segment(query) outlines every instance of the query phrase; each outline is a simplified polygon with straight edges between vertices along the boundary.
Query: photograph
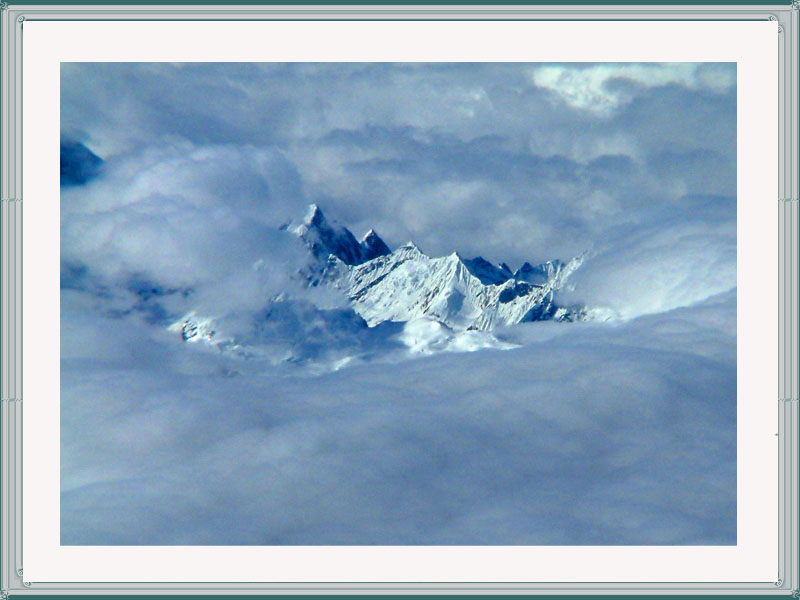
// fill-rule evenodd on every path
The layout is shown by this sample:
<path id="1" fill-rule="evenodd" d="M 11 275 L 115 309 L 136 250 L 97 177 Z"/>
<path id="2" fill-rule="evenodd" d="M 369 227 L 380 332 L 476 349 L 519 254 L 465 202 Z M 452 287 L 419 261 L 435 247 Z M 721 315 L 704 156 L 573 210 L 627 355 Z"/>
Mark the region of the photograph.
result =
<path id="1" fill-rule="evenodd" d="M 60 543 L 64 546 L 737 546 L 737 64 L 732 62 L 404 62 L 61 62 L 60 79 L 60 332 L 60 385 Z"/>

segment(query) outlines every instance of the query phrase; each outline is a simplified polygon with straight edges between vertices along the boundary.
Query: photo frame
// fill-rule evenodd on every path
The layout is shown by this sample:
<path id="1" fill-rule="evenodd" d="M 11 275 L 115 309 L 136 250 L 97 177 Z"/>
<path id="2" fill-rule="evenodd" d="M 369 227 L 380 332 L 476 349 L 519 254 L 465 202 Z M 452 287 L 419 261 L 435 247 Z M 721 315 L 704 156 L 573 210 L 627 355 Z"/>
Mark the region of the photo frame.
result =
<path id="1" fill-rule="evenodd" d="M 581 6 L 516 4 L 503 6 L 459 5 L 58 5 L 0 3 L 2 91 L 2 251 L 2 347 L 2 409 L 0 591 L 5 596 L 68 594 L 393 594 L 675 594 L 794 596 L 800 594 L 798 563 L 798 268 L 798 4 Z M 740 278 L 756 273 L 765 255 L 773 269 L 767 269 L 777 285 L 766 296 L 738 299 L 739 336 L 758 335 L 758 344 L 771 344 L 759 368 L 774 374 L 768 385 L 756 376 L 748 380 L 748 356 L 739 353 L 739 426 L 755 421 L 770 426 L 767 464 L 761 450 L 750 456 L 740 434 L 738 467 L 774 477 L 776 486 L 739 505 L 740 526 L 767 500 L 774 511 L 773 527 L 754 526 L 752 548 L 741 534 L 742 558 L 723 548 L 713 556 L 692 548 L 671 547 L 629 570 L 626 578 L 585 575 L 582 571 L 600 555 L 563 546 L 549 549 L 564 576 L 471 581 L 450 575 L 471 561 L 517 564 L 524 573 L 533 556 L 499 546 L 479 555 L 458 547 L 443 548 L 448 558 L 418 548 L 336 549 L 345 562 L 365 561 L 367 575 L 356 581 L 320 576 L 310 566 L 330 559 L 319 549 L 270 547 L 251 555 L 241 547 L 119 548 L 113 560 L 142 575 L 133 581 L 103 563 L 105 548 L 47 548 L 53 528 L 52 490 L 58 488 L 58 452 L 35 451 L 58 427 L 57 392 L 46 386 L 59 381 L 48 368 L 58 359 L 58 346 L 44 344 L 37 322 L 53 317 L 49 282 L 58 281 L 58 201 L 37 174 L 54 174 L 56 149 L 40 151 L 58 132 L 58 114 L 52 114 L 52 94 L 42 93 L 34 86 L 58 76 L 58 61 L 189 61 L 189 51 L 197 52 L 197 62 L 239 61 L 255 51 L 254 60 L 266 60 L 253 34 L 262 27 L 274 49 L 286 41 L 275 61 L 385 61 L 532 60 L 517 57 L 534 28 L 548 25 L 554 40 L 565 40 L 550 60 L 578 63 L 582 45 L 597 43 L 591 32 L 614 24 L 639 26 L 641 36 L 612 41 L 604 30 L 599 61 L 622 62 L 621 46 L 680 37 L 668 28 L 695 27 L 691 38 L 716 49 L 715 59 L 734 63 L 775 74 L 774 115 L 752 114 L 753 103 L 738 93 L 739 168 L 750 136 L 763 135 L 759 142 L 773 145 L 757 168 L 776 173 L 768 188 L 739 180 L 739 198 L 763 197 L 763 204 L 748 203 L 747 213 L 739 212 L 738 238 L 752 243 L 739 249 Z M 447 25 L 468 30 L 463 39 L 488 30 L 498 43 L 464 56 L 437 47 L 452 34 Z M 715 575 L 764 554 L 764 544 L 769 542 L 769 575 L 755 580 L 721 579 Z M 721 40 L 723 25 L 738 24 L 732 40 L 758 39 L 752 56 L 738 60 Z M 312 44 L 289 44 L 288 39 L 319 39 L 328 34 L 339 41 L 323 58 Z M 603 547 L 607 572 L 639 549 Z M 685 578 L 657 561 L 676 558 L 707 577 Z M 447 575 L 395 580 L 390 573 L 424 567 Z M 155 28 L 144 37 L 154 40 L 152 47 L 131 49 L 130 41 L 142 37 L 144 26 Z M 402 50 L 403 39 L 421 39 L 416 50 Z M 511 24 L 506 44 L 501 43 L 500 23 Z M 662 54 L 641 50 L 642 61 L 655 61 Z M 190 563 L 202 564 L 203 574 L 192 580 Z M 757 491 L 742 485 L 750 480 L 739 478 L 739 493 Z M 269 563 L 272 570 L 263 579 L 255 575 Z M 749 412 L 742 412 L 741 397 L 750 398 Z M 760 42 L 769 36 L 777 37 L 774 48 Z M 664 29 L 659 35 L 646 24 L 657 24 Z M 231 39 L 244 40 L 241 47 L 230 46 Z M 182 44 L 163 44 L 171 35 Z M 375 555 L 375 565 L 365 560 L 367 552 Z M 61 26 L 65 37 L 54 41 Z"/>

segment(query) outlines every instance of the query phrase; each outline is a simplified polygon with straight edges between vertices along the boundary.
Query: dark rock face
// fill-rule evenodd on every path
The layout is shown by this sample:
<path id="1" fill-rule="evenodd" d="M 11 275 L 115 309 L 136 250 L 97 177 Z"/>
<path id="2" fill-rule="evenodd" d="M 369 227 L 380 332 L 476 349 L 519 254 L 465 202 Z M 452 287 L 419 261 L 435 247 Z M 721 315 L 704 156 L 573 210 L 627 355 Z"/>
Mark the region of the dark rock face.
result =
<path id="1" fill-rule="evenodd" d="M 484 285 L 498 285 L 503 283 L 512 277 L 511 272 L 505 264 L 498 266 L 494 265 L 482 257 L 479 256 L 474 258 L 463 261 L 470 273 L 479 279 Z"/>
<path id="2" fill-rule="evenodd" d="M 380 256 L 384 256 L 390 254 L 391 250 L 372 228 L 366 235 L 360 244 L 363 250 L 364 262 L 371 260 Z"/>
<path id="3" fill-rule="evenodd" d="M 99 174 L 103 161 L 83 144 L 78 142 L 62 141 L 60 145 L 60 185 L 64 187 L 84 184 L 93 179 Z"/>
<path id="4" fill-rule="evenodd" d="M 353 234 L 345 227 L 329 222 L 318 206 L 312 205 L 303 223 L 296 231 L 319 261 L 325 261 L 329 255 L 334 255 L 347 265 L 357 265 L 381 256 L 389 254 L 391 251 L 374 230 L 370 230 L 362 242 L 358 242 Z"/>

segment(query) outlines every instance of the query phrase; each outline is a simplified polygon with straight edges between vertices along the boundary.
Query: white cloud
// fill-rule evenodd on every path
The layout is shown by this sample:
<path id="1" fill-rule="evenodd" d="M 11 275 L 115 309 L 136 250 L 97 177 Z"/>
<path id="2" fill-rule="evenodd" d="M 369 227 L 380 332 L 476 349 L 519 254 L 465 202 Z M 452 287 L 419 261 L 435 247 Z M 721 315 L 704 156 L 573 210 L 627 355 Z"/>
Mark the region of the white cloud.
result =
<path id="1" fill-rule="evenodd" d="M 110 202 L 124 185 L 128 190 L 119 200 L 155 191 L 181 196 L 186 186 L 205 203 L 224 205 L 241 196 L 263 196 L 268 185 L 273 207 L 286 219 L 303 214 L 306 200 L 317 202 L 360 235 L 373 226 L 394 246 L 413 238 L 423 248 L 438 252 L 488 253 L 511 264 L 571 256 L 602 240 L 620 216 L 653 202 L 672 202 L 684 194 L 735 195 L 735 96 L 707 94 L 707 90 L 726 90 L 736 81 L 732 66 L 711 64 L 567 66 L 512 64 L 371 64 L 291 65 L 203 64 L 180 65 L 90 64 L 64 65 L 62 121 L 65 131 L 80 132 L 87 144 L 108 160 L 103 202 Z M 632 102 L 618 105 L 612 116 L 546 101 L 553 91 L 532 84 L 532 74 L 545 73 L 555 87 L 563 74 L 577 97 L 606 104 L 624 96 Z M 603 210 L 574 211 L 567 220 L 561 206 L 587 202 L 587 198 L 613 199 L 619 210 L 613 213 Z M 504 239 L 502 222 L 518 221 L 515 231 L 536 230 L 536 234 Z M 259 152 L 286 167 L 264 169 L 246 154 Z M 424 216 L 445 210 L 452 228 Z M 106 224 L 90 231 L 107 238 L 120 232 Z M 272 194 L 279 172 L 285 173 L 283 193 Z M 205 147 L 220 155 L 212 160 L 201 158 Z M 411 216 L 419 226 L 409 227 L 398 215 Z M 153 239 L 168 250 L 172 240 Z M 189 176 L 190 163 L 204 168 Z M 671 82 L 679 84 L 670 89 L 653 86 Z"/>
<path id="2" fill-rule="evenodd" d="M 301 264 L 302 253 L 293 239 L 277 229 L 281 224 L 305 209 L 300 183 L 289 164 L 277 150 L 223 146 L 199 146 L 183 143 L 175 146 L 151 148 L 106 165 L 107 175 L 88 185 L 62 189 L 62 261 L 68 264 L 88 266 L 92 275 L 116 281 L 137 277 L 176 287 L 191 287 L 212 281 L 217 283 L 235 271 L 247 271 L 255 260 L 266 259 L 272 273 L 291 273 L 291 264 Z"/>
<path id="3" fill-rule="evenodd" d="M 117 357 L 103 364 L 70 360 L 64 366 L 62 408 L 62 544 L 734 544 L 736 540 L 736 393 L 735 293 L 689 308 L 633 320 L 625 324 L 552 324 L 558 335 L 534 342 L 539 323 L 514 328 L 521 349 L 435 355 L 382 368 L 367 364 L 309 379 L 263 373 L 227 377 L 216 356 L 185 354 L 180 340 L 149 337 L 150 364 Z M 135 322 L 115 322 L 111 344 L 125 347 L 138 337 Z M 100 335 L 110 322 L 94 321 Z"/>
<path id="4" fill-rule="evenodd" d="M 708 90 L 721 93 L 737 83 L 735 69 L 722 65 L 706 65 L 693 63 L 639 64 L 618 64 L 609 63 L 588 66 L 582 65 L 543 65 L 532 68 L 531 78 L 537 86 L 553 91 L 570 106 L 602 114 L 609 114 L 621 104 L 630 102 L 635 92 L 625 85 L 614 85 L 615 80 L 626 80 L 638 86 L 651 87 L 678 84 L 694 90 Z"/>
<path id="5" fill-rule="evenodd" d="M 735 544 L 735 291 L 735 269 L 735 71 L 728 65 L 540 65 L 500 64 L 408 65 L 80 64 L 63 67 L 62 124 L 107 160 L 100 178 L 62 191 L 62 458 L 62 532 L 65 543 L 197 544 L 212 543 L 628 543 Z M 186 344 L 164 328 L 164 317 L 197 308 L 247 332 L 271 295 L 293 285 L 288 277 L 305 257 L 299 244 L 277 226 L 303 215 L 309 201 L 359 234 L 374 226 L 393 246 L 412 239 L 428 252 L 478 254 L 513 265 L 593 251 L 565 297 L 625 318 L 625 322 L 572 324 L 541 323 L 509 329 L 499 335 L 518 350 L 484 350 L 407 360 L 400 327 L 368 330 L 337 313 L 334 299 L 313 297 L 281 307 L 286 313 L 257 332 L 264 356 L 249 361 Z M 130 282 L 192 290 L 144 300 Z M 309 363 L 348 360 L 348 368 L 316 377 Z M 554 92 L 567 102 L 548 102 Z"/>
<path id="6" fill-rule="evenodd" d="M 559 297 L 563 302 L 581 302 L 601 316 L 628 319 L 642 315 L 663 312 L 697 303 L 736 287 L 736 233 L 735 220 L 719 222 L 712 228 L 708 222 L 699 221 L 693 222 L 663 222 L 662 227 L 647 226 L 621 235 L 596 251 L 569 280 L 569 288 Z"/>

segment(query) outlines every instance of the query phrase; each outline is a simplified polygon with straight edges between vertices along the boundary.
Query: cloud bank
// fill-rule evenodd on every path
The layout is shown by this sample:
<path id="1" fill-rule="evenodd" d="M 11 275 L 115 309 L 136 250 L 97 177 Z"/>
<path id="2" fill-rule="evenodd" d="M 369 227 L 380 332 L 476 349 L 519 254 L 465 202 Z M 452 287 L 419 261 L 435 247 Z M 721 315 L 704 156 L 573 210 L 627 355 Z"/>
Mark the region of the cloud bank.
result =
<path id="1" fill-rule="evenodd" d="M 164 340 L 128 338 L 128 352 L 97 363 L 95 348 L 67 358 L 62 406 L 62 544 L 567 544 L 735 544 L 736 488 L 735 294 L 725 294 L 699 306 L 635 320 L 612 330 L 589 323 L 569 333 L 512 350 L 436 355 L 394 365 L 391 369 L 360 366 L 309 379 L 275 376 L 229 378 L 202 367 L 199 358 L 191 365 Z M 91 374 L 80 368 L 80 362 L 92 364 Z"/>
<path id="2" fill-rule="evenodd" d="M 62 142 L 76 150 L 61 196 L 62 312 L 62 544 L 736 544 L 736 73 L 734 64 L 182 64 L 78 63 L 62 65 Z M 409 358 L 401 327 L 365 330 L 333 293 L 301 287 L 291 276 L 306 258 L 302 246 L 279 227 L 302 216 L 312 201 L 359 235 L 374 227 L 393 248 L 411 239 L 430 255 L 480 256 L 512 266 L 589 253 L 558 300 L 585 304 L 601 322 L 524 325 L 496 333 L 507 348 Z M 263 355 L 247 362 L 183 342 L 165 326 L 192 309 L 223 318 L 233 331 L 245 331 L 280 292 L 296 298 L 279 326 L 260 330 Z M 346 369 L 314 371 L 309 364 L 348 361 Z"/>

